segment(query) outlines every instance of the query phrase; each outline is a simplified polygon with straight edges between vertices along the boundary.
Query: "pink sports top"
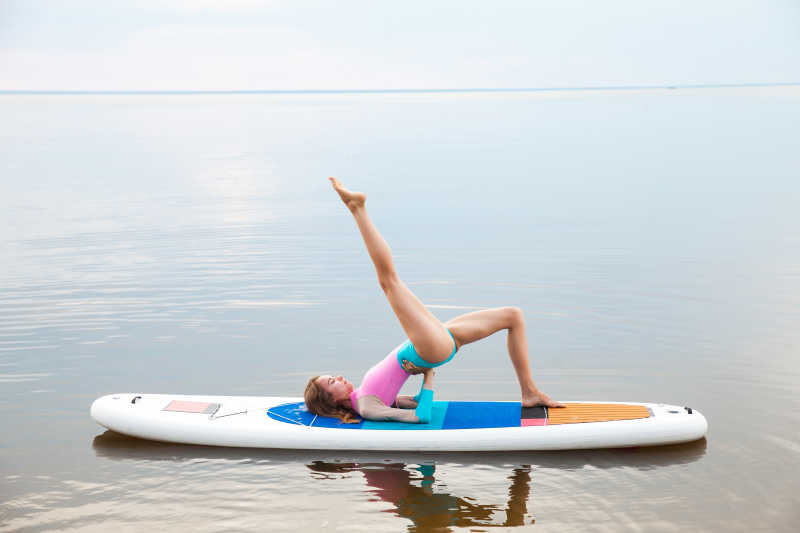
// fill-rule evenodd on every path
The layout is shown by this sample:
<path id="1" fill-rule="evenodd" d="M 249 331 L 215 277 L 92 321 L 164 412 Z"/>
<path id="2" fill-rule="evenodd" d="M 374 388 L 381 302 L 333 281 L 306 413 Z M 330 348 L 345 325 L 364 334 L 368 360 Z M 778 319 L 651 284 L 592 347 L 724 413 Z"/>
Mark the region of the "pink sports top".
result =
<path id="1" fill-rule="evenodd" d="M 387 406 L 391 406 L 395 403 L 398 393 L 409 377 L 398 361 L 397 352 L 403 345 L 394 349 L 382 360 L 367 371 L 359 387 L 350 394 L 351 403 L 355 408 L 358 404 L 358 399 L 369 395 L 375 395 Z"/>

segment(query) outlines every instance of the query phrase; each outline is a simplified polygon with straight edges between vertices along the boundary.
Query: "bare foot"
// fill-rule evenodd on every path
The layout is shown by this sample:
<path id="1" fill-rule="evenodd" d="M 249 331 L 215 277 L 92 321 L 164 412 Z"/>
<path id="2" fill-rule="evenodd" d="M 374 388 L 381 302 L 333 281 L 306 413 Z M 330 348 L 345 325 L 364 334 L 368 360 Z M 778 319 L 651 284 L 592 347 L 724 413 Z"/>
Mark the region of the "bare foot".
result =
<path id="1" fill-rule="evenodd" d="M 334 188 L 348 208 L 352 211 L 365 205 L 366 195 L 362 192 L 354 192 L 350 191 L 343 186 L 340 181 L 333 177 L 329 178 Z"/>
<path id="2" fill-rule="evenodd" d="M 528 394 L 523 394 L 522 401 L 522 406 L 525 407 L 543 406 L 550 407 L 565 407 L 564 404 L 554 401 L 547 395 L 537 390 L 536 392 Z"/>

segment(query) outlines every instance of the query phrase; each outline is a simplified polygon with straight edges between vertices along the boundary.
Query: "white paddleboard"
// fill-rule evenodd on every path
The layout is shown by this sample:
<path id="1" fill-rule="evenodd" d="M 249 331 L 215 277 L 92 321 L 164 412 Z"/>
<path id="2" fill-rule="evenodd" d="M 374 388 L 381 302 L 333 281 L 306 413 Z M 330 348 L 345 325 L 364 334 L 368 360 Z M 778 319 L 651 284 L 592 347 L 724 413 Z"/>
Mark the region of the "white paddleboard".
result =
<path id="1" fill-rule="evenodd" d="M 123 434 L 146 439 L 189 444 L 240 447 L 306 449 L 412 451 L 478 451 L 555 450 L 646 446 L 683 443 L 704 437 L 707 430 L 707 420 L 699 411 L 685 407 L 661 404 L 620 402 L 565 402 L 566 408 L 522 408 L 519 402 L 473 402 L 435 401 L 431 423 L 425 424 L 363 421 L 358 424 L 344 424 L 335 419 L 315 416 L 308 412 L 300 398 L 184 395 L 120 393 L 101 397 L 91 405 L 91 416 L 99 425 Z"/>

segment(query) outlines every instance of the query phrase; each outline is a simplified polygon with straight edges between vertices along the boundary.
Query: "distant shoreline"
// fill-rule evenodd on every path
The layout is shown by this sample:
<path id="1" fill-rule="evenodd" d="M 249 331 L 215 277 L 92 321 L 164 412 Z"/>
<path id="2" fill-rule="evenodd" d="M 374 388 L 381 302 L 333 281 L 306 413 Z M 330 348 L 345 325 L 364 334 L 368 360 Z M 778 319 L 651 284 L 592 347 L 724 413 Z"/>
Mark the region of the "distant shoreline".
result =
<path id="1" fill-rule="evenodd" d="M 676 84 L 652 85 L 596 86 L 566 87 L 517 88 L 452 88 L 430 89 L 361 89 L 305 90 L 0 90 L 0 95 L 231 95 L 260 94 L 309 95 L 322 94 L 426 94 L 449 93 L 508 93 L 553 92 L 610 91 L 660 90 L 741 88 L 774 87 L 785 87 L 800 86 L 800 82 L 778 82 L 776 83 L 740 83 L 718 84 Z"/>

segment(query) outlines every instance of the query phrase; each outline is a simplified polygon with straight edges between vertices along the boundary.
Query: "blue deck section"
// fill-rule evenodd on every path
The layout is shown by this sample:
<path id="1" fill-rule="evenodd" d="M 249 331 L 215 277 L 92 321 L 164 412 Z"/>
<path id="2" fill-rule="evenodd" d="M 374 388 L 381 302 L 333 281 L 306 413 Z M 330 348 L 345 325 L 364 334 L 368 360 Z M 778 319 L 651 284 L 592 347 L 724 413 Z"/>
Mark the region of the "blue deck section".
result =
<path id="1" fill-rule="evenodd" d="M 427 424 L 419 424 L 399 422 L 365 420 L 356 424 L 345 424 L 335 418 L 315 416 L 307 411 L 303 402 L 283 404 L 269 409 L 266 414 L 271 418 L 280 422 L 298 424 L 307 426 L 346 429 L 400 430 L 422 430 L 521 427 L 521 406 L 519 402 L 456 402 L 434 401 L 432 411 L 432 421 Z"/>
<path id="2" fill-rule="evenodd" d="M 517 427 L 521 426 L 521 404 L 517 402 L 449 402 L 448 411 L 442 429 L 461 429 L 484 428 Z"/>

